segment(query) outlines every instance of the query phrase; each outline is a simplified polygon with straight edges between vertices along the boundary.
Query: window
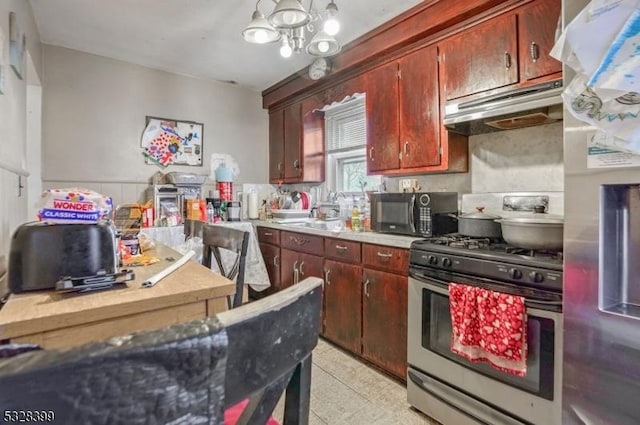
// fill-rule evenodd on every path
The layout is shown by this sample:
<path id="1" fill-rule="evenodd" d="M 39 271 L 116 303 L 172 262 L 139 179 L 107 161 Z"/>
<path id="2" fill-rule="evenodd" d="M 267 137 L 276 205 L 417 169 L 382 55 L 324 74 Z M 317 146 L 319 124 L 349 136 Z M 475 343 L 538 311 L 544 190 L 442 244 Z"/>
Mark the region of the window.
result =
<path id="1" fill-rule="evenodd" d="M 325 109 L 325 134 L 327 146 L 327 183 L 330 189 L 335 188 L 336 191 L 357 193 L 367 190 L 376 190 L 380 181 L 380 176 L 367 176 L 366 169 L 366 124 L 365 95 L 357 94 L 339 104 Z"/>

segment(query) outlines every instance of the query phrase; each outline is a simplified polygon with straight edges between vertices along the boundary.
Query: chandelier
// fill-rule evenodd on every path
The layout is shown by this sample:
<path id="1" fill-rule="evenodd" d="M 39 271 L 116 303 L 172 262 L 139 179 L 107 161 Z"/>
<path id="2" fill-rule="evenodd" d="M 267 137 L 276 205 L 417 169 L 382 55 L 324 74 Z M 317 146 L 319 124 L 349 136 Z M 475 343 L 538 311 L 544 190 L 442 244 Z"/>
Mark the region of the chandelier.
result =
<path id="1" fill-rule="evenodd" d="M 303 6 L 299 0 L 271 0 L 276 4 L 273 10 L 267 17 L 257 8 L 262 0 L 258 0 L 250 22 L 242 33 L 245 41 L 257 44 L 266 44 L 280 41 L 280 53 L 282 57 L 287 58 L 294 52 L 298 53 L 304 50 L 310 55 L 322 57 L 335 55 L 341 50 L 341 46 L 334 37 L 340 29 L 340 25 L 337 19 L 338 9 L 334 1 L 330 1 L 326 7 L 323 14 L 318 13 L 313 7 L 313 0 L 310 0 L 308 12 Z M 311 37 L 310 42 L 305 46 L 306 37 Z"/>

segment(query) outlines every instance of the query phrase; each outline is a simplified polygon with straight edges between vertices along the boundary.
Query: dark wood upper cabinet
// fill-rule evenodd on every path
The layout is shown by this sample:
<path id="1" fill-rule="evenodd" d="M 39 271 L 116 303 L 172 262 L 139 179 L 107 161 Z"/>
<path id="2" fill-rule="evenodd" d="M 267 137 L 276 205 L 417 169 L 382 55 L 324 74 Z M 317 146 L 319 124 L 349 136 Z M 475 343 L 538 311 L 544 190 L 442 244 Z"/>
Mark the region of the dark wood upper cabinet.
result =
<path id="1" fill-rule="evenodd" d="M 302 173 L 302 163 L 301 159 L 302 145 L 301 105 L 299 102 L 298 102 L 284 109 L 284 141 L 285 145 L 284 154 L 284 175 L 285 181 L 297 181 Z"/>
<path id="2" fill-rule="evenodd" d="M 318 110 L 322 105 L 313 99 L 309 99 L 289 105 L 283 109 L 270 112 L 269 117 L 269 145 L 269 178 L 271 183 L 287 183 L 320 182 L 324 181 L 324 114 Z"/>
<path id="3" fill-rule="evenodd" d="M 462 143 L 452 142 L 456 145 L 449 148 L 449 139 L 446 135 L 441 135 L 437 47 L 430 45 L 411 52 L 389 63 L 373 69 L 365 74 L 366 88 L 367 132 L 367 158 L 368 174 L 401 174 L 425 172 L 467 171 L 467 159 L 466 140 Z"/>
<path id="4" fill-rule="evenodd" d="M 463 31 L 439 43 L 441 78 L 446 101 L 518 83 L 526 85 L 527 81 L 553 74 L 561 74 L 561 63 L 550 57 L 549 53 L 555 42 L 555 33 L 561 9 L 560 0 L 538 0 L 527 3 L 521 7 Z"/>
<path id="5" fill-rule="evenodd" d="M 399 59 L 399 100 L 401 168 L 410 168 L 434 166 L 440 164 L 440 147 L 438 77 L 437 49 L 434 44 L 407 55 Z"/>
<path id="6" fill-rule="evenodd" d="M 508 85 L 518 83 L 518 51 L 516 18 L 512 13 L 494 18 L 451 37 L 439 43 L 441 78 L 446 99 L 449 100 Z"/>
<path id="7" fill-rule="evenodd" d="M 551 74 L 562 72 L 562 63 L 548 55 L 555 42 L 555 33 L 561 10 L 561 0 L 538 0 L 522 8 L 517 14 L 520 40 L 519 54 L 520 60 L 520 74 L 522 80 L 529 80 Z"/>
<path id="8" fill-rule="evenodd" d="M 392 169 L 398 169 L 400 165 L 398 140 L 399 134 L 398 81 L 398 62 L 392 62 L 374 69 L 365 74 L 366 100 L 367 142 L 367 172 L 374 172 Z"/>
<path id="9" fill-rule="evenodd" d="M 269 113 L 269 181 L 272 183 L 277 183 L 284 180 L 284 115 L 283 110 L 277 110 Z"/>

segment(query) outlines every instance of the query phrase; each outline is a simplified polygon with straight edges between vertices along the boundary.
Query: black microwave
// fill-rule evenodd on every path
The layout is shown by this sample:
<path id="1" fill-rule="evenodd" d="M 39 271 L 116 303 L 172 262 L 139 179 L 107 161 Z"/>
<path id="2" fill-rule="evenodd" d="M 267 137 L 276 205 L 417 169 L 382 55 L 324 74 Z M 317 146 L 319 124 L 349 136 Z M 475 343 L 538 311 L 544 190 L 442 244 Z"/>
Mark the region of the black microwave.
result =
<path id="1" fill-rule="evenodd" d="M 458 229 L 456 214 L 458 210 L 458 192 L 447 192 L 413 193 L 375 193 L 371 195 L 371 227 L 373 231 L 425 237 L 450 233 L 456 233 Z"/>

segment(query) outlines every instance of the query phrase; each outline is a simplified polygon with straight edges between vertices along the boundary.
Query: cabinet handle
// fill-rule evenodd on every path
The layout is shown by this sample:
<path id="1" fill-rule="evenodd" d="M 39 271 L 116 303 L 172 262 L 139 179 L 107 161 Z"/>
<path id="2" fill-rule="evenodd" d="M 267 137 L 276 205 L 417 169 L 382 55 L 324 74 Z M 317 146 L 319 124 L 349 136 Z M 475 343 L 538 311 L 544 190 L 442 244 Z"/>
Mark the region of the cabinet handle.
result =
<path id="1" fill-rule="evenodd" d="M 293 267 L 293 282 L 294 284 L 298 283 L 298 261 L 295 261 Z"/>
<path id="2" fill-rule="evenodd" d="M 539 49 L 537 43 L 533 42 L 532 42 L 530 46 L 530 56 L 533 62 L 535 63 L 539 58 Z"/>
<path id="3" fill-rule="evenodd" d="M 374 149 L 372 146 L 369 151 L 369 157 L 370 161 L 374 161 L 373 153 Z"/>
<path id="4" fill-rule="evenodd" d="M 305 261 L 302 261 L 299 266 L 299 274 L 304 276 L 303 268 L 304 262 Z"/>
<path id="5" fill-rule="evenodd" d="M 377 256 L 383 258 L 388 258 L 392 257 L 392 255 L 391 253 L 387 253 L 377 252 Z"/>
<path id="6" fill-rule="evenodd" d="M 274 235 L 270 232 L 265 232 L 264 235 L 267 236 L 272 236 Z"/>
<path id="7" fill-rule="evenodd" d="M 277 267 L 279 266 L 279 256 L 277 255 L 273 257 L 273 265 Z"/>
<path id="8" fill-rule="evenodd" d="M 329 269 L 325 269 L 325 281 L 327 285 L 330 285 L 331 283 L 329 278 L 331 270 Z"/>
<path id="9" fill-rule="evenodd" d="M 408 153 L 409 147 L 409 141 L 405 141 L 404 148 L 404 152 L 405 156 L 408 156 L 409 152 Z"/>
<path id="10" fill-rule="evenodd" d="M 506 69 L 510 69 L 511 67 L 511 55 L 507 52 L 506 51 L 504 55 L 505 65 Z"/>
<path id="11" fill-rule="evenodd" d="M 283 164 L 284 163 L 280 162 L 278 164 L 278 171 L 282 171 Z"/>
<path id="12" fill-rule="evenodd" d="M 348 249 L 348 247 L 347 246 L 335 245 L 335 247 L 336 249 L 344 251 Z"/>
<path id="13" fill-rule="evenodd" d="M 294 169 L 298 169 L 299 167 L 299 160 L 294 160 L 293 165 Z"/>
<path id="14" fill-rule="evenodd" d="M 369 288 L 370 281 L 371 280 L 367 279 L 363 282 L 364 286 L 364 292 L 366 297 L 368 298 L 370 297 Z"/>

